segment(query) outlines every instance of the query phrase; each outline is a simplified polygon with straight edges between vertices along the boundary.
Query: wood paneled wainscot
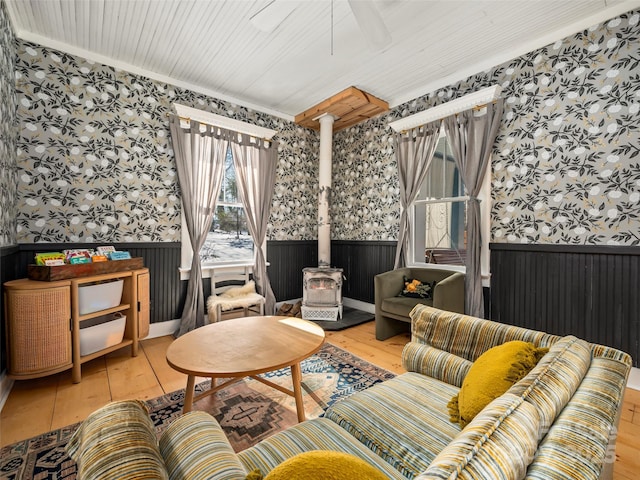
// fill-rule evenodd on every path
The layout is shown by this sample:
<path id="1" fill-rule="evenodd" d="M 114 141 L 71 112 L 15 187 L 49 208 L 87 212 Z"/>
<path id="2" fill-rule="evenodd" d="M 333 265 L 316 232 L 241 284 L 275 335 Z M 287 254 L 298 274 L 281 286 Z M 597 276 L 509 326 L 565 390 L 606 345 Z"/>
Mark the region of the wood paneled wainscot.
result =
<path id="1" fill-rule="evenodd" d="M 49 282 L 21 279 L 5 283 L 5 296 L 7 331 L 8 373 L 11 378 L 28 379 L 50 375 L 71 368 L 73 383 L 81 382 L 81 367 L 83 363 L 124 347 L 131 346 L 131 356 L 137 356 L 139 339 L 149 334 L 149 271 L 145 268 L 137 270 L 79 277 L 66 280 Z M 81 327 L 92 320 L 115 314 L 126 316 L 122 341 L 105 342 L 105 346 L 82 355 L 81 340 Z M 95 285 L 99 296 L 102 283 L 122 280 L 122 296 L 115 306 L 81 313 L 80 302 L 80 288 Z M 103 340 L 98 336 L 98 344 Z"/>

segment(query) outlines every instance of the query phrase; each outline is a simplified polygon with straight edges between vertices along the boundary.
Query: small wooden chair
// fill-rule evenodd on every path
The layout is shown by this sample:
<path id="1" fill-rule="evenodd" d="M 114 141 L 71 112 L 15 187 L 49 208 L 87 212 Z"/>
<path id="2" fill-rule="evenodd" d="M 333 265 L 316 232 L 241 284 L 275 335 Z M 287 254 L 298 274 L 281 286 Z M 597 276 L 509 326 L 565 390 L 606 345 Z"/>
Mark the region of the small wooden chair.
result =
<path id="1" fill-rule="evenodd" d="M 251 280 L 241 286 L 236 286 L 228 287 L 220 294 L 215 293 L 208 298 L 207 303 L 208 319 L 209 323 L 214 323 L 223 319 L 223 314 L 236 314 L 242 312 L 244 316 L 248 316 L 253 313 L 264 315 L 265 298 L 255 292 L 255 282 Z"/>

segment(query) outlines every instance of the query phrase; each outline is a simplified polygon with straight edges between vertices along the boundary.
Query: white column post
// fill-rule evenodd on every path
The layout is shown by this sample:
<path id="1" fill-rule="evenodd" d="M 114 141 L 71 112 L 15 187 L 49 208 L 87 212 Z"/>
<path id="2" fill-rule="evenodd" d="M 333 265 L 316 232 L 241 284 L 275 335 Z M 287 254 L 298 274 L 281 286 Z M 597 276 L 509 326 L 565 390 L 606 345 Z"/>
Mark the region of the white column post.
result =
<path id="1" fill-rule="evenodd" d="M 318 117 L 320 125 L 319 175 L 318 221 L 318 263 L 319 267 L 329 267 L 331 264 L 331 221 L 329 207 L 330 207 L 332 174 L 332 145 L 334 116 L 330 114 L 324 114 Z"/>

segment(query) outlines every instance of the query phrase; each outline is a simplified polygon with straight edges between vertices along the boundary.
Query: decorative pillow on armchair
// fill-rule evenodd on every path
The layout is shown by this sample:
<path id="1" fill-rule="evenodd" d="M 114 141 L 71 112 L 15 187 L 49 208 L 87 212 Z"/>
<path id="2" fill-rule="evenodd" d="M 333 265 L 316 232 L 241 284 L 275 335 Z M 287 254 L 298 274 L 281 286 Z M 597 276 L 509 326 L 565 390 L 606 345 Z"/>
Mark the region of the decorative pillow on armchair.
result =
<path id="1" fill-rule="evenodd" d="M 432 293 L 435 283 L 432 285 L 428 283 L 424 283 L 417 279 L 410 279 L 406 277 L 403 277 L 404 287 L 402 291 L 399 296 L 414 298 L 420 298 L 427 299 L 432 298 Z"/>

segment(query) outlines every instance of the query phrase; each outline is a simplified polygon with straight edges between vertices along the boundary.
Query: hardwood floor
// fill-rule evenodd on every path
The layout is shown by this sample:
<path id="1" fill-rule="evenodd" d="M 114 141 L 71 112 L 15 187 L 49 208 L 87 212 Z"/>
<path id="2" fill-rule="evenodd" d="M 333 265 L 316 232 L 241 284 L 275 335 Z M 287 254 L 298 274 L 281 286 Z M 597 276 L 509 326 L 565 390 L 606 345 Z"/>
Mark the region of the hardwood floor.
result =
<path id="1" fill-rule="evenodd" d="M 0 415 L 0 447 L 58 428 L 81 421 L 91 412 L 110 401 L 133 398 L 148 399 L 183 388 L 186 384 L 186 376 L 175 371 L 168 366 L 165 359 L 166 349 L 173 337 L 162 337 L 142 341 L 140 356 L 131 358 L 127 348 L 82 365 L 82 383 L 72 384 L 70 371 L 40 379 L 16 382 Z M 403 347 L 409 339 L 409 335 L 399 335 L 383 342 L 375 340 L 373 321 L 339 332 L 327 332 L 327 341 L 341 347 L 366 360 L 395 373 L 403 373 L 400 356 Z M 615 480 L 636 480 L 640 471 L 640 391 L 627 389 L 624 400 L 617 444 L 614 476 Z"/>

